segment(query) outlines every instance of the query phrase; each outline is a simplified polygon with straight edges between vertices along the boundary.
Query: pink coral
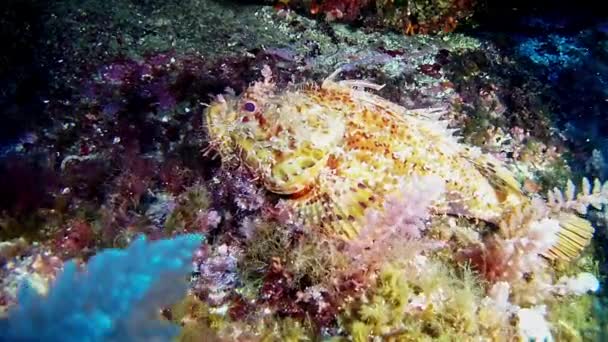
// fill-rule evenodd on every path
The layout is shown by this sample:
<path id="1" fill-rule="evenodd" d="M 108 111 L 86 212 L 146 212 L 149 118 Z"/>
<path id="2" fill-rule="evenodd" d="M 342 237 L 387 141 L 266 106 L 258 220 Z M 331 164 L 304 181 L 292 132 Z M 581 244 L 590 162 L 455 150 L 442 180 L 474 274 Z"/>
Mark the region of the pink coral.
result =
<path id="1" fill-rule="evenodd" d="M 439 198 L 444 191 L 444 183 L 440 178 L 430 176 L 414 179 L 409 182 L 404 182 L 399 193 L 387 198 L 382 211 L 368 210 L 365 217 L 365 225 L 358 238 L 348 243 L 348 253 L 358 262 L 369 266 L 377 262 L 379 258 L 386 258 L 402 246 L 405 240 L 416 240 L 420 239 L 425 228 L 425 224 L 430 215 L 430 208 L 435 200 Z M 421 243 L 415 244 L 421 247 L 427 243 Z M 434 244 L 428 243 L 429 247 Z"/>
<path id="2" fill-rule="evenodd" d="M 556 241 L 560 223 L 552 219 L 544 219 L 532 223 L 526 235 L 509 239 L 503 239 L 499 237 L 488 238 L 483 244 L 467 248 L 460 253 L 460 258 L 469 262 L 489 281 L 493 283 L 500 281 L 514 282 L 525 278 L 540 270 L 545 264 L 542 259 L 541 254 L 545 253 Z"/>
<path id="3" fill-rule="evenodd" d="M 74 219 L 69 221 L 65 227 L 61 230 L 56 239 L 56 245 L 57 253 L 66 259 L 82 255 L 88 250 L 93 247 L 95 237 L 93 229 L 89 223 L 82 219 Z"/>
<path id="4" fill-rule="evenodd" d="M 268 204 L 266 198 L 264 191 L 257 185 L 253 176 L 250 171 L 242 167 L 230 169 L 224 168 L 220 169 L 212 180 L 213 193 L 218 202 L 236 206 L 237 210 L 254 212 L 259 210 Z"/>
<path id="5" fill-rule="evenodd" d="M 205 245 L 195 252 L 193 264 L 198 273 L 193 282 L 193 288 L 194 292 L 197 296 L 213 306 L 220 306 L 230 301 L 233 291 L 239 280 L 238 275 L 237 266 L 241 251 L 238 247 L 222 244 L 216 247 L 212 247 Z"/>
<path id="6" fill-rule="evenodd" d="M 201 211 L 197 212 L 193 224 L 192 229 L 197 232 L 206 233 L 213 229 L 217 228 L 221 222 L 222 216 L 215 210 L 211 210 L 207 211 Z"/>
<path id="7" fill-rule="evenodd" d="M 320 2 L 319 8 L 312 7 L 310 11 L 315 12 L 315 11 L 325 13 L 326 20 L 330 21 L 337 20 L 341 20 L 352 21 L 358 18 L 365 7 L 370 5 L 371 1 L 365 0 L 328 0 Z"/>

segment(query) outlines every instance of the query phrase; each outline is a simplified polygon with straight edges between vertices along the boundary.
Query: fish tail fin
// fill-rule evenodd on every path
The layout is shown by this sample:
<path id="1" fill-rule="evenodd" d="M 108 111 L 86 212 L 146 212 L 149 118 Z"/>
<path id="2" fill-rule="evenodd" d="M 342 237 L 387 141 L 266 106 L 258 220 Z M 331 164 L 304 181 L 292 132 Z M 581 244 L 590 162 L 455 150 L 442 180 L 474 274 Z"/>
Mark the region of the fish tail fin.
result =
<path id="1" fill-rule="evenodd" d="M 587 220 L 573 213 L 562 212 L 557 217 L 560 226 L 560 230 L 557 234 L 557 241 L 543 256 L 551 260 L 557 260 L 568 261 L 578 257 L 581 253 L 590 243 L 595 230 L 591 223 Z"/>

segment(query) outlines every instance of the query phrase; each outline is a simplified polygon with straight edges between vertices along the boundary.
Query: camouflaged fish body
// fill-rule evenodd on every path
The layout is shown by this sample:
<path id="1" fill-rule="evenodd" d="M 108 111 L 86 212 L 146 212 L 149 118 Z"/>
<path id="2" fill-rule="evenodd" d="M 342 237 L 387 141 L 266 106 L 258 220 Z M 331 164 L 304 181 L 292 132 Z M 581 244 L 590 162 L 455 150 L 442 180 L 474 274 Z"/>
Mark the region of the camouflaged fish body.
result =
<path id="1" fill-rule="evenodd" d="M 263 82 L 257 82 L 238 98 L 221 98 L 209 107 L 206 116 L 209 132 L 223 159 L 228 159 L 235 155 L 257 175 L 268 190 L 285 196 L 287 205 L 293 208 L 302 223 L 316 226 L 348 238 L 355 237 L 360 229 L 365 211 L 369 208 L 381 209 L 385 196 L 397 192 L 402 181 L 421 176 L 435 175 L 445 182 L 445 195 L 433 205 L 435 212 L 456 214 L 498 223 L 506 211 L 527 204 L 530 200 L 520 192 L 518 183 L 499 161 L 475 148 L 458 142 L 444 122 L 440 121 L 441 110 L 409 110 L 368 92 L 363 88 L 379 88 L 375 85 L 357 81 L 334 82 L 332 74 L 321 86 L 306 86 L 300 89 L 277 91 L 268 74 Z M 593 229 L 587 221 L 581 220 L 572 229 L 581 239 L 567 256 L 572 257 L 587 244 Z"/>

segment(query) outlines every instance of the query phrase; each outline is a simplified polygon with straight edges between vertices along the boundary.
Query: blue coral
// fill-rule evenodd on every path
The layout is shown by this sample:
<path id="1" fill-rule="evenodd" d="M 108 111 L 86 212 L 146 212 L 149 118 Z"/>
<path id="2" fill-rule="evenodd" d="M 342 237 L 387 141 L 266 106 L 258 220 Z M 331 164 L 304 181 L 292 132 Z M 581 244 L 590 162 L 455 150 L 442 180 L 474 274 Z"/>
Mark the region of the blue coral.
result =
<path id="1" fill-rule="evenodd" d="M 193 234 L 180 236 L 170 239 L 147 242 L 144 237 L 137 238 L 126 250 L 108 249 L 91 258 L 85 270 L 80 272 L 74 261 L 68 261 L 54 285 L 46 296 L 42 296 L 25 284 L 19 291 L 19 306 L 10 311 L 7 319 L 0 321 L 0 340 L 27 341 L 168 341 L 177 335 L 179 327 L 158 319 L 159 309 L 177 301 L 185 295 L 188 287 L 187 275 L 191 270 L 191 262 L 194 251 L 202 241 L 202 236 Z"/>
<path id="2" fill-rule="evenodd" d="M 579 40 L 572 37 L 567 37 L 554 34 L 551 34 L 541 39 L 528 37 L 521 39 L 516 48 L 518 54 L 527 58 L 535 64 L 549 69 L 547 77 L 549 81 L 554 82 L 559 78 L 559 74 L 565 69 L 579 67 L 582 62 L 589 56 L 589 51 L 586 47 L 581 46 Z"/>
<path id="3" fill-rule="evenodd" d="M 523 39 L 518 46 L 518 53 L 527 57 L 534 63 L 548 67 L 564 68 L 577 66 L 589 53 L 588 49 L 579 45 L 580 43 L 574 38 L 552 34 L 545 38 L 547 39 L 529 38 Z"/>

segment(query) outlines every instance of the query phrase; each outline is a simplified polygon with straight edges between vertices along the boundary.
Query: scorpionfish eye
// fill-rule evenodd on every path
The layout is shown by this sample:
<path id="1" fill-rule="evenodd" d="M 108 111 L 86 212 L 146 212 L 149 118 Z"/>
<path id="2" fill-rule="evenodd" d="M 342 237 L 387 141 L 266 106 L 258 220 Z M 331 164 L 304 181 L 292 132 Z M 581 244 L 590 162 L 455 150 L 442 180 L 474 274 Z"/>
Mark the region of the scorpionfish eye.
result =
<path id="1" fill-rule="evenodd" d="M 256 110 L 256 105 L 255 103 L 251 101 L 247 101 L 243 106 L 243 109 L 248 112 L 255 112 Z"/>

